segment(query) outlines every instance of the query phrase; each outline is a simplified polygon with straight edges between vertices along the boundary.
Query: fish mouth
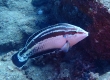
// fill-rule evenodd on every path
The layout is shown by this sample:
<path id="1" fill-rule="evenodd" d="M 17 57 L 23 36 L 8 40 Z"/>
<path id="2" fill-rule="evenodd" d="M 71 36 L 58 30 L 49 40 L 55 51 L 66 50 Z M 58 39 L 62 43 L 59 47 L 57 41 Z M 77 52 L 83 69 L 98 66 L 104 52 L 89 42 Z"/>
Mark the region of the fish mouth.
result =
<path id="1" fill-rule="evenodd" d="M 84 30 L 79 27 L 78 26 L 76 32 L 79 34 L 85 34 L 87 37 L 89 34 L 90 33 Z"/>
<path id="2" fill-rule="evenodd" d="M 89 32 L 85 32 L 85 33 L 88 37 L 89 33 Z"/>

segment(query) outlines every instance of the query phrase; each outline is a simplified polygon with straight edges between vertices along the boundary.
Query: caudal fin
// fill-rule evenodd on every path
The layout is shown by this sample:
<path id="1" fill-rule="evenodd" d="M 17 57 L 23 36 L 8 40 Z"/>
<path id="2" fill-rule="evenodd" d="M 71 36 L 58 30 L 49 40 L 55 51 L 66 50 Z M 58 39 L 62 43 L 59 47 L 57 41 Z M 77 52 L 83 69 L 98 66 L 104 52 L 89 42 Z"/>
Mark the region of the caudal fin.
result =
<path id="1" fill-rule="evenodd" d="M 24 67 L 23 66 L 27 61 L 28 60 L 20 61 L 19 61 L 18 57 L 18 53 L 17 53 L 13 55 L 11 59 L 15 66 L 19 67 L 20 68 Z"/>

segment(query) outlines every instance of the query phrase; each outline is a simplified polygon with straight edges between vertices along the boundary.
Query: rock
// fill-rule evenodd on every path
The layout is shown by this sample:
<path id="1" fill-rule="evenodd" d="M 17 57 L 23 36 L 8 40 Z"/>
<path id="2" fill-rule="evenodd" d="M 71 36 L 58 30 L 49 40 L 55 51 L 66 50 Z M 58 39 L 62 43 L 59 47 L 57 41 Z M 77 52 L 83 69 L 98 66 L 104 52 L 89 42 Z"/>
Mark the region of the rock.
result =
<path id="1" fill-rule="evenodd" d="M 0 79 L 3 80 L 30 80 L 25 77 L 27 76 L 23 74 L 23 71 L 20 71 L 16 69 L 11 60 L 10 60 L 12 55 L 14 54 L 12 53 L 16 51 L 11 51 L 6 54 L 7 55 L 9 60 L 5 61 L 0 61 L 0 74 L 1 72 Z M 3 56 L 0 56 L 0 60 L 1 58 Z"/>
<path id="2" fill-rule="evenodd" d="M 87 29 L 88 30 L 90 34 L 88 38 L 89 39 L 86 39 L 84 44 L 81 45 L 85 48 L 85 49 L 94 59 L 109 60 L 110 60 L 110 46 L 109 48 L 110 44 L 110 38 L 107 36 L 110 36 L 110 26 L 109 28 L 110 22 L 110 15 L 108 11 L 108 8 L 103 6 L 104 3 L 102 4 L 97 0 L 99 2 L 97 2 L 94 0 L 92 2 L 86 1 L 86 2 L 84 5 L 83 2 L 81 7 L 79 6 L 81 10 L 82 10 L 86 13 L 92 18 L 93 22 Z M 97 4 L 97 9 L 93 6 L 96 6 Z M 87 4 L 88 4 L 87 6 L 86 4 Z M 86 6 L 85 8 L 85 4 Z M 88 46 L 85 46 L 86 45 Z"/>
<path id="3" fill-rule="evenodd" d="M 110 0 L 100 0 L 100 4 L 101 3 L 105 6 L 103 7 L 107 7 L 109 10 L 110 6 Z"/>
<path id="4" fill-rule="evenodd" d="M 65 78 L 68 79 L 66 78 L 71 79 L 70 76 L 71 78 L 69 69 L 66 69 L 69 67 L 64 63 L 63 62 L 60 66 L 60 74 L 58 76 L 59 79 Z"/>
<path id="5" fill-rule="evenodd" d="M 60 0 L 62 1 L 58 0 L 54 1 L 56 0 L 52 0 L 53 2 L 53 6 L 52 4 L 53 9 L 51 9 L 55 19 L 59 22 L 61 22 L 70 23 L 80 27 L 85 28 L 89 25 L 91 24 L 91 19 L 88 15 L 84 14 L 84 12 L 79 9 L 78 6 L 77 7 L 74 1 L 75 0 Z"/>
<path id="6" fill-rule="evenodd" d="M 37 16 L 41 17 L 40 18 L 40 19 L 36 21 L 36 25 L 40 26 L 40 28 L 43 28 L 48 26 L 53 25 L 57 23 L 56 19 L 52 11 L 54 10 L 53 4 L 54 6 L 54 1 L 52 0 L 41 0 L 43 1 L 37 0 L 32 0 L 32 4 L 35 8 Z"/>
<path id="7" fill-rule="evenodd" d="M 99 77 L 97 80 L 110 80 L 110 72 L 108 72 L 100 76 Z"/>
<path id="8" fill-rule="evenodd" d="M 18 51 L 12 51 L 8 52 L 8 53 L 1 56 L 1 61 L 9 61 L 11 56 Z"/>
<path id="9" fill-rule="evenodd" d="M 5 6 L 6 7 L 7 6 L 6 2 L 9 0 L 0 0 L 0 6 Z"/>
<path id="10" fill-rule="evenodd" d="M 97 73 L 90 72 L 89 75 L 90 73 L 90 78 L 91 80 L 95 80 L 99 79 L 99 74 Z"/>
<path id="11" fill-rule="evenodd" d="M 0 51 L 8 51 L 13 49 L 17 49 L 21 47 L 23 45 L 24 45 L 23 41 L 25 41 L 29 36 L 31 34 L 37 31 L 38 30 L 38 26 L 35 27 L 35 23 L 37 18 L 36 15 L 35 11 L 34 13 L 34 8 L 31 4 L 31 1 L 29 0 L 17 0 L 19 1 L 13 0 L 8 0 L 4 1 L 0 0 L 0 5 L 1 3 L 0 10 Z"/>
<path id="12" fill-rule="evenodd" d="M 16 24 L 19 19 L 19 18 L 16 17 L 16 15 L 20 16 L 18 12 L 10 11 L 4 11 L 0 12 L 0 26 L 1 24 L 0 31 L 0 50 L 3 50 L 1 51 L 14 48 L 16 44 L 20 44 L 23 37 L 23 36 L 19 28 L 17 28 L 17 24 Z"/>
<path id="13" fill-rule="evenodd" d="M 26 71 L 25 69 L 25 74 L 26 74 L 28 79 L 37 80 L 46 80 L 44 79 L 49 80 L 53 80 L 55 77 L 54 73 L 55 75 L 55 73 L 52 66 L 48 65 L 43 67 L 40 67 L 29 65 L 29 67 Z"/>
<path id="14" fill-rule="evenodd" d="M 13 70 L 14 72 L 14 68 L 11 66 L 6 67 L 12 72 Z"/>

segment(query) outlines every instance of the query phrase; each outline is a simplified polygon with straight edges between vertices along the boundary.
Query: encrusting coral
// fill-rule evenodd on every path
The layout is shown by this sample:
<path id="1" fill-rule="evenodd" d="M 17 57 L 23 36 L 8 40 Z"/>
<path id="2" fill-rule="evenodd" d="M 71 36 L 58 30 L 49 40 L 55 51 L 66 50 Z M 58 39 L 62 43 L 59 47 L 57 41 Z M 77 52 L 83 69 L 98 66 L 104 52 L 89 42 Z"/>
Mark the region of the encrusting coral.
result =
<path id="1" fill-rule="evenodd" d="M 93 24 L 92 24 L 88 27 L 87 28 L 90 33 L 90 35 L 86 43 L 86 46 L 84 46 L 87 52 L 89 53 L 95 58 L 105 59 L 109 59 L 110 61 L 110 36 L 109 38 L 110 34 L 110 15 L 106 7 L 105 7 L 99 2 L 94 1 L 96 0 L 90 0 L 92 1 L 85 0 L 85 5 L 83 0 L 82 3 L 78 4 L 80 3 L 76 4 L 82 11 L 83 11 L 91 17 L 93 21 Z"/>
<path id="2" fill-rule="evenodd" d="M 89 0 L 91 1 L 87 0 L 61 0 L 59 3 L 59 4 L 54 4 L 58 6 L 55 9 L 56 13 L 53 13 L 59 15 L 58 18 L 60 17 L 62 22 L 66 22 L 71 23 L 78 26 L 82 27 L 87 30 L 89 31 L 89 37 L 85 40 L 82 42 L 82 45 L 87 52 L 91 55 L 92 55 L 92 57 L 100 59 L 110 59 L 110 36 L 109 38 L 110 34 L 110 15 L 106 7 L 103 6 L 103 4 L 101 4 L 99 0 L 95 1 L 97 0 Z M 58 3 L 58 1 L 56 2 Z"/>

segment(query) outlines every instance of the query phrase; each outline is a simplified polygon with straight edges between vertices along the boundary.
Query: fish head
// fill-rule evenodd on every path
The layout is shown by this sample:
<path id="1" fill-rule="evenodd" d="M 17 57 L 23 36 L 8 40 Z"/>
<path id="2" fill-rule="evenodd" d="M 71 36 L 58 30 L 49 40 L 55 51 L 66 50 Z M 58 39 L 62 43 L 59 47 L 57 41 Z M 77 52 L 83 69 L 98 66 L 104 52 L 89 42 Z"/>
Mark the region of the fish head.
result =
<path id="1" fill-rule="evenodd" d="M 76 32 L 70 35 L 69 33 L 66 38 L 70 45 L 70 47 L 71 47 L 79 42 L 84 39 L 88 36 L 88 32 L 79 27 L 76 27 L 75 25 L 73 33 L 74 32 Z"/>

